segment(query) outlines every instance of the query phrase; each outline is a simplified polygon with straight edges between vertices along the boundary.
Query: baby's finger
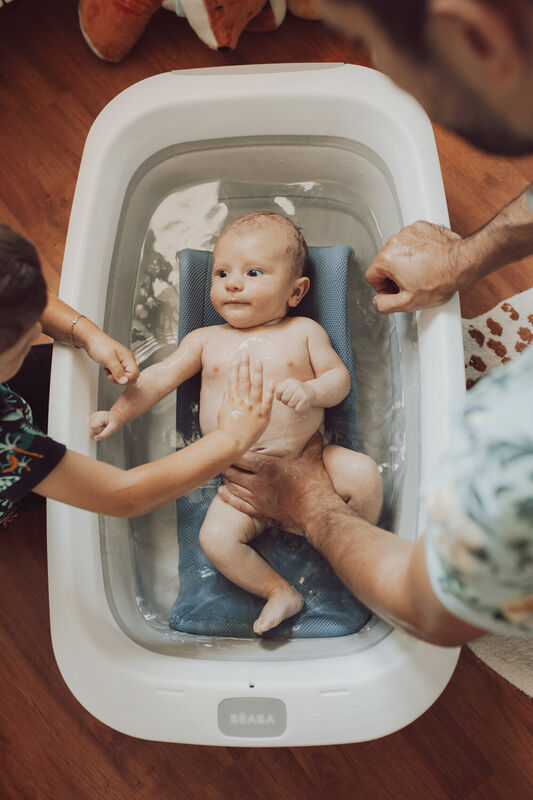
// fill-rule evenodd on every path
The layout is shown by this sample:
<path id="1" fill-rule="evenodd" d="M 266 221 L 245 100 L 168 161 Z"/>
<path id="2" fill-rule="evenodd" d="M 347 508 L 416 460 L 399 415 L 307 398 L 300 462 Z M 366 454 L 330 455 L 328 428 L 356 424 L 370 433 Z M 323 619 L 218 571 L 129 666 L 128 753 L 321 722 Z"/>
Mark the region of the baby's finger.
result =
<path id="1" fill-rule="evenodd" d="M 288 380 L 284 380 L 279 383 L 276 388 L 276 397 L 279 401 L 280 400 L 283 393 L 287 387 Z"/>
<path id="2" fill-rule="evenodd" d="M 283 395 L 279 398 L 284 404 L 288 405 L 288 404 L 294 393 L 293 389 L 289 386 L 285 390 L 282 394 Z"/>
<path id="3" fill-rule="evenodd" d="M 298 403 L 300 399 L 298 395 L 295 392 L 290 399 L 287 404 L 289 408 L 293 408 L 294 409 Z"/>
<path id="4" fill-rule="evenodd" d="M 251 379 L 251 386 L 250 399 L 255 404 L 259 404 L 261 401 L 263 393 L 263 363 L 260 359 L 254 361 L 250 369 L 252 378 Z"/>

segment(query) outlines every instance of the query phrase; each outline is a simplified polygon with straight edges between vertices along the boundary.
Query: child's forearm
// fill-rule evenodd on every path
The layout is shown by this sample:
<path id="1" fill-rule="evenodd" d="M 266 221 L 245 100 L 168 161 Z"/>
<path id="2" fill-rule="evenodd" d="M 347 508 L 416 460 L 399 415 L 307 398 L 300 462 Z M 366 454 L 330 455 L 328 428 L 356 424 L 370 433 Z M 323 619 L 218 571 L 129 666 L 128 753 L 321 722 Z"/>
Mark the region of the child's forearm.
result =
<path id="1" fill-rule="evenodd" d="M 128 508 L 128 504 L 140 505 L 142 510 L 135 510 L 136 515 L 146 513 L 169 501 L 186 494 L 222 472 L 236 459 L 240 457 L 246 448 L 246 443 L 239 442 L 224 430 L 216 429 L 192 444 L 156 462 L 139 466 L 129 470 L 125 476 L 125 485 L 122 498 L 127 506 L 121 514 L 132 515 Z"/>
<path id="2" fill-rule="evenodd" d="M 320 377 L 306 382 L 314 390 L 316 397 L 313 406 L 321 408 L 329 408 L 338 404 L 349 394 L 351 386 L 351 380 L 348 371 L 345 367 L 336 367 L 324 372 Z"/>
<path id="3" fill-rule="evenodd" d="M 126 470 L 90 458 L 69 450 L 57 466 L 35 489 L 39 494 L 89 511 L 120 517 L 136 516 L 146 514 L 161 505 L 182 496 L 224 470 L 246 450 L 249 442 L 224 430 L 216 429 L 188 447 L 156 461 Z"/>

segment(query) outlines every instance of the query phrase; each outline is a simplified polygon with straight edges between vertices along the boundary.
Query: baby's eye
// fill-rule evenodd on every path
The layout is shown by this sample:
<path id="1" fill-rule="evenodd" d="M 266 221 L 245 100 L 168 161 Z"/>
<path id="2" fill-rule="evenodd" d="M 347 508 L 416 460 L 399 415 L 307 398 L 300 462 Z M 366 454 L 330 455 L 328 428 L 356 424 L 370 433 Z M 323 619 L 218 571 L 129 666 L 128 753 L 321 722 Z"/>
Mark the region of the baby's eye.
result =
<path id="1" fill-rule="evenodd" d="M 222 269 L 218 269 L 220 270 L 216 270 L 215 273 L 216 277 L 218 277 L 222 278 L 227 277 L 227 271 Z"/>
<path id="2" fill-rule="evenodd" d="M 247 275 L 251 277 L 256 277 L 262 274 L 260 269 L 255 268 L 251 268 L 253 269 L 248 270 Z"/>

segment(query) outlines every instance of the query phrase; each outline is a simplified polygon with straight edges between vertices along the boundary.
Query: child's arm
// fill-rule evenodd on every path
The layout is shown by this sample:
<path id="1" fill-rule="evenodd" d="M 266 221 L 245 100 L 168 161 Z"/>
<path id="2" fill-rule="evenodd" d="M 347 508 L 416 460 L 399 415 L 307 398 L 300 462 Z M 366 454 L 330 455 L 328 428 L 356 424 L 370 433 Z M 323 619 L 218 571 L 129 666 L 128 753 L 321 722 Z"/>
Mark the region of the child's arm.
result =
<path id="1" fill-rule="evenodd" d="M 176 351 L 165 359 L 143 370 L 137 380 L 128 386 L 109 411 L 98 411 L 92 414 L 89 423 L 90 435 L 97 440 L 107 438 L 127 422 L 139 416 L 152 407 L 161 399 L 199 371 L 202 365 L 202 353 L 210 332 L 209 328 L 201 328 L 190 333 L 182 341 Z"/>
<path id="2" fill-rule="evenodd" d="M 308 349 L 311 364 L 316 378 L 306 381 L 301 381 L 294 379 L 287 379 L 278 385 L 276 391 L 276 398 L 286 405 L 298 411 L 311 407 L 326 408 L 333 407 L 339 403 L 349 394 L 351 383 L 349 372 L 331 345 L 327 334 L 321 326 L 311 320 L 306 320 L 307 327 Z"/>
<path id="3" fill-rule="evenodd" d="M 273 381 L 263 385 L 263 364 L 259 361 L 250 366 L 248 356 L 242 355 L 239 362 L 234 362 L 218 416 L 218 427 L 194 443 L 157 461 L 124 470 L 68 450 L 59 463 L 34 489 L 40 495 L 90 511 L 121 517 L 143 515 L 163 504 L 183 495 L 221 472 L 242 455 L 259 437 L 269 423 L 274 391 Z"/>

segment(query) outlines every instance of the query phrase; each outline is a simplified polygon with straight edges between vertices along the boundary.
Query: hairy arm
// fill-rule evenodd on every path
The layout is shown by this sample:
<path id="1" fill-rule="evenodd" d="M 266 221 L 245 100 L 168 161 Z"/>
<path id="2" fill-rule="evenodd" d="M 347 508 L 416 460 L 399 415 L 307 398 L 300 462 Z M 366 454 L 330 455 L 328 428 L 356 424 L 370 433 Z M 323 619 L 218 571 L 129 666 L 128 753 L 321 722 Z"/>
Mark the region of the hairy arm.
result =
<path id="1" fill-rule="evenodd" d="M 300 456 L 294 459 L 280 459 L 262 454 L 247 454 L 236 464 L 224 471 L 228 484 L 219 489 L 220 497 L 244 513 L 260 517 L 282 528 L 304 536 L 327 559 L 346 586 L 371 609 L 385 620 L 419 638 L 443 646 L 454 646 L 479 636 L 482 632 L 454 616 L 442 605 L 432 588 L 427 570 L 423 540 L 413 543 L 371 524 L 353 512 L 335 492 L 321 459 L 322 441 L 320 436 L 314 436 Z"/>
<path id="2" fill-rule="evenodd" d="M 496 216 L 477 232 L 463 240 L 456 266 L 457 277 L 456 282 L 459 289 L 472 285 L 476 281 L 509 263 L 516 261 L 533 253 L 533 210 L 528 199 L 529 189 L 502 209 Z"/>
<path id="3" fill-rule="evenodd" d="M 378 293 L 372 300 L 379 311 L 385 313 L 414 310 L 438 305 L 450 299 L 457 290 L 470 286 L 482 278 L 507 264 L 525 257 L 533 252 L 533 208 L 529 200 L 532 187 L 506 206 L 480 230 L 464 238 L 446 228 L 423 221 L 418 221 L 404 228 L 390 238 L 381 249 L 367 271 L 366 278 Z"/>
<path id="4" fill-rule="evenodd" d="M 442 604 L 433 591 L 427 571 L 424 538 L 414 543 L 370 524 L 352 512 L 346 504 L 336 503 L 307 518 L 305 531 L 308 540 L 329 562 L 342 581 L 356 596 L 379 616 L 394 625 L 423 640 L 443 646 L 456 646 L 477 637 L 483 632 L 452 615 Z"/>

